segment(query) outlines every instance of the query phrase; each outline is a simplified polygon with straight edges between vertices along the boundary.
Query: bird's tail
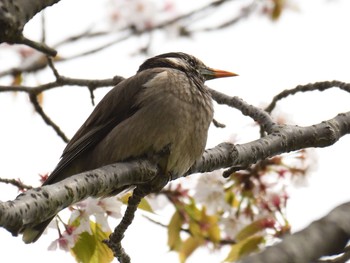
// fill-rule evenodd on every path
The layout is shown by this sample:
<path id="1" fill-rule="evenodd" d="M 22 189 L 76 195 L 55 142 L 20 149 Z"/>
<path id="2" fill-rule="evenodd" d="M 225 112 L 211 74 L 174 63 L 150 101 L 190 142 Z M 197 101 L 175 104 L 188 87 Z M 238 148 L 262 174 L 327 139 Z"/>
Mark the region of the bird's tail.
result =
<path id="1" fill-rule="evenodd" d="M 46 228 L 52 220 L 55 217 L 52 217 L 39 224 L 32 227 L 28 227 L 23 230 L 23 233 L 22 240 L 27 244 L 36 242 L 40 237 Z"/>

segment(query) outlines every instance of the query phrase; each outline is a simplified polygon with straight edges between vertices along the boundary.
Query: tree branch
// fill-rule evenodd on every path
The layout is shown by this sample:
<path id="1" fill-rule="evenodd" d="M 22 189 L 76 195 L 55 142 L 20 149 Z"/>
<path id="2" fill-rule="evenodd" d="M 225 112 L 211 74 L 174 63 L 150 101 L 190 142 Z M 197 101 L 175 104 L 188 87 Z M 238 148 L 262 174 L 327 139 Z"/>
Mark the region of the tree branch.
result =
<path id="1" fill-rule="evenodd" d="M 40 85 L 35 87 L 22 85 L 16 86 L 6 86 L 0 85 L 0 92 L 25 92 L 29 94 L 38 94 L 45 91 L 64 86 L 71 86 L 90 87 L 94 88 L 103 87 L 113 86 L 117 84 L 125 78 L 117 76 L 110 79 L 95 80 L 81 79 L 71 78 L 67 77 L 61 76 L 55 81 Z"/>
<path id="2" fill-rule="evenodd" d="M 41 116 L 45 123 L 53 128 L 57 134 L 64 142 L 68 142 L 69 140 L 64 133 L 60 128 L 50 117 L 46 115 L 43 109 L 40 105 L 37 99 L 38 94 L 51 89 L 60 87 L 65 86 L 81 86 L 88 87 L 91 95 L 92 95 L 93 90 L 99 87 L 112 86 L 117 84 L 125 78 L 117 76 L 111 79 L 97 80 L 77 79 L 65 77 L 60 75 L 54 67 L 51 60 L 49 60 L 49 64 L 56 78 L 56 81 L 48 83 L 34 87 L 28 86 L 0 86 L 0 92 L 23 92 L 28 93 L 30 100 L 34 107 L 37 113 Z M 91 96 L 92 99 L 94 98 Z"/>
<path id="3" fill-rule="evenodd" d="M 31 93 L 29 96 L 30 100 L 33 105 L 35 110 L 42 118 L 46 124 L 52 127 L 60 138 L 66 143 L 70 142 L 69 141 L 68 137 L 67 137 L 57 124 L 54 123 L 47 115 L 39 103 L 37 96 Z"/>
<path id="4" fill-rule="evenodd" d="M 22 191 L 26 189 L 30 189 L 33 188 L 29 185 L 25 184 L 18 179 L 17 180 L 15 179 L 8 179 L 0 178 L 0 182 L 13 185 L 13 186 L 17 187 L 19 191 Z"/>
<path id="5" fill-rule="evenodd" d="M 295 95 L 295 94 L 300 92 L 317 91 L 324 91 L 328 89 L 336 87 L 349 93 L 350 93 L 350 84 L 335 80 L 331 81 L 325 81 L 321 82 L 311 83 L 304 85 L 299 85 L 296 87 L 292 89 L 288 89 L 283 91 L 274 97 L 270 104 L 265 108 L 265 111 L 269 113 L 274 109 L 278 101 L 279 101 L 291 95 Z"/>
<path id="6" fill-rule="evenodd" d="M 271 263 L 290 262 L 307 263 L 312 262 L 318 259 L 322 256 L 338 254 L 342 252 L 350 237 L 350 223 L 349 219 L 350 209 L 350 203 L 346 203 L 337 207 L 324 217 L 312 223 L 305 229 L 292 235 L 285 237 L 282 242 L 276 245 L 269 247 L 261 253 L 247 257 L 240 261 L 240 263 Z"/>
<path id="7" fill-rule="evenodd" d="M 196 162 L 189 170 L 186 175 L 199 172 L 209 172 L 218 169 L 231 167 L 230 171 L 233 172 L 246 168 L 257 162 L 280 154 L 297 150 L 304 148 L 315 147 L 326 147 L 333 144 L 346 134 L 350 133 L 350 112 L 339 114 L 332 119 L 321 123 L 306 127 L 302 127 L 290 125 L 282 125 L 277 127 L 274 132 L 260 139 L 247 143 L 239 145 L 235 145 L 228 143 L 222 143 L 212 149 L 207 150 L 200 160 Z"/>
<path id="8" fill-rule="evenodd" d="M 248 16 L 254 9 L 252 4 L 242 9 L 241 13 L 236 17 L 221 25 L 214 27 L 191 31 L 187 29 L 188 25 L 198 20 L 208 18 L 204 14 L 207 12 L 213 13 L 213 9 L 216 9 L 225 4 L 234 1 L 230 0 L 218 0 L 220 1 L 211 2 L 187 13 L 179 15 L 176 17 L 142 29 L 136 29 L 132 23 L 124 28 L 116 30 L 106 30 L 97 32 L 93 32 L 89 29 L 74 36 L 69 37 L 53 46 L 56 48 L 64 44 L 68 44 L 84 38 L 94 38 L 118 33 L 116 38 L 101 45 L 67 58 L 58 58 L 58 61 L 64 61 L 92 54 L 98 52 L 130 38 L 134 36 L 138 36 L 149 33 L 172 26 L 177 23 L 183 23 L 179 28 L 179 34 L 183 36 L 187 36 L 196 32 L 204 30 L 209 31 L 224 28 L 231 25 Z M 49 6 L 59 2 L 59 0 L 48 0 L 44 1 L 40 0 L 27 1 L 23 0 L 15 0 L 13 1 L 5 0 L 0 3 L 0 43 L 4 42 L 22 44 L 29 46 L 47 55 L 52 56 L 56 55 L 56 50 L 48 46 L 42 42 L 35 42 L 24 37 L 22 33 L 24 25 L 37 13 Z M 33 65 L 21 66 L 0 72 L 0 76 L 4 76 L 10 74 L 34 71 L 44 68 L 47 64 L 38 64 L 33 61 Z"/>
<path id="9" fill-rule="evenodd" d="M 76 79 L 67 77 L 60 75 L 54 66 L 52 58 L 47 58 L 49 67 L 50 67 L 56 79 L 56 81 L 33 87 L 29 86 L 0 86 L 0 92 L 24 92 L 28 94 L 35 109 L 43 119 L 45 123 L 52 127 L 63 141 L 68 142 L 68 139 L 64 133 L 60 130 L 59 126 L 52 121 L 44 112 L 44 111 L 37 101 L 37 95 L 48 90 L 64 86 L 72 86 L 70 85 L 88 87 L 91 94 L 91 98 L 93 102 L 93 90 L 99 87 L 110 86 L 116 85 L 124 79 L 122 76 L 116 76 L 112 79 L 98 80 Z M 276 125 L 269 114 L 260 109 L 248 104 L 238 97 L 231 97 L 212 89 L 207 86 L 207 87 L 215 101 L 220 104 L 224 104 L 238 109 L 245 115 L 249 116 L 262 125 L 266 131 L 272 131 L 273 127 Z M 218 127 L 224 127 L 223 125 L 214 120 L 212 122 Z"/>
<path id="10" fill-rule="evenodd" d="M 70 177 L 56 184 L 30 190 L 20 195 L 13 201 L 1 203 L 0 208 L 0 225 L 15 235 L 19 233 L 20 229 L 25 225 L 30 225 L 38 223 L 55 214 L 65 207 L 91 196 L 105 196 L 117 189 L 127 186 L 137 185 L 146 183 L 157 174 L 157 167 L 146 160 L 127 163 L 117 163 Z M 193 173 L 208 172 L 221 168 L 233 167 L 237 170 L 247 167 L 261 160 L 286 152 L 309 147 L 325 147 L 333 144 L 350 131 L 350 111 L 327 121 L 307 127 L 290 126 L 286 125 L 279 126 L 278 130 L 260 139 L 241 145 L 235 145 L 228 143 L 223 143 L 212 149 L 206 150 L 201 159 L 196 162 L 185 176 Z M 175 176 L 172 180 L 179 178 Z"/>
<path id="11" fill-rule="evenodd" d="M 13 44 L 15 43 L 27 45 L 44 53 L 51 56 L 55 56 L 57 52 L 43 43 L 41 43 L 30 40 L 23 36 L 23 29 L 25 25 L 34 15 L 42 10 L 47 7 L 59 2 L 59 0 L 34 0 L 30 1 L 24 0 L 4 0 L 0 2 L 0 43 L 5 42 Z"/>
<path id="12" fill-rule="evenodd" d="M 113 193 L 116 189 L 125 188 L 125 186 L 136 185 L 149 182 L 156 174 L 158 170 L 157 166 L 146 160 L 140 160 L 127 163 L 119 163 L 106 166 L 90 171 L 75 175 L 55 184 L 29 190 L 21 194 L 14 200 L 0 203 L 0 224 L 14 235 L 17 235 L 24 226 L 34 225 L 54 215 L 64 208 L 72 204 L 80 201 L 90 196 L 95 197 L 107 196 L 109 194 Z"/>
<path id="13" fill-rule="evenodd" d="M 211 92 L 212 98 L 219 104 L 223 104 L 237 109 L 242 112 L 243 115 L 251 117 L 251 118 L 262 126 L 264 130 L 270 133 L 273 132 L 273 131 L 277 124 L 273 121 L 272 117 L 265 111 L 247 103 L 237 96 L 231 97 L 225 94 L 219 92 L 210 88 L 207 85 L 207 89 Z"/>

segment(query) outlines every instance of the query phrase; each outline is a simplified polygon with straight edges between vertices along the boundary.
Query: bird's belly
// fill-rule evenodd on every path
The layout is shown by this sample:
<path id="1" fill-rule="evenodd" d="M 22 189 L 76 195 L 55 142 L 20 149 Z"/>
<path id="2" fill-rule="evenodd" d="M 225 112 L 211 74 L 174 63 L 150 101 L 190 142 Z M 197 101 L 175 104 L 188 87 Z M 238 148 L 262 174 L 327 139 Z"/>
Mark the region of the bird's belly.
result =
<path id="1" fill-rule="evenodd" d="M 168 151 L 166 170 L 175 174 L 181 175 L 187 171 L 197 158 L 198 159 L 202 154 L 205 147 L 207 136 L 207 131 L 212 118 L 212 112 L 204 107 L 200 108 L 188 103 L 170 96 L 164 98 L 169 101 L 160 100 L 156 100 L 139 109 L 135 114 L 114 128 L 97 146 L 95 150 L 101 154 L 98 156 L 94 156 L 91 160 L 92 164 L 97 167 L 103 165 L 120 161 L 128 160 L 134 158 L 147 157 Z M 99 162 L 94 164 L 92 162 Z"/>

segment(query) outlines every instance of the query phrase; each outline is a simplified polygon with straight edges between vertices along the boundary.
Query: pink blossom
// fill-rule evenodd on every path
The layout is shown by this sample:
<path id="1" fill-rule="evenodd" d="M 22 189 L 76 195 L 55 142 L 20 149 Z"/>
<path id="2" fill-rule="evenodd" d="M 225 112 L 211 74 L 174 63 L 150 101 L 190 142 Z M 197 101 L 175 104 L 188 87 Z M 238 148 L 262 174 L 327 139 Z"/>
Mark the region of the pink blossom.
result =
<path id="1" fill-rule="evenodd" d="M 80 233 L 77 233 L 76 228 L 72 227 L 74 226 L 69 226 L 66 231 L 63 232 L 63 234 L 60 234 L 60 237 L 52 242 L 48 248 L 48 250 L 56 250 L 58 246 L 61 250 L 68 251 L 75 246 L 75 244 L 78 239 Z"/>

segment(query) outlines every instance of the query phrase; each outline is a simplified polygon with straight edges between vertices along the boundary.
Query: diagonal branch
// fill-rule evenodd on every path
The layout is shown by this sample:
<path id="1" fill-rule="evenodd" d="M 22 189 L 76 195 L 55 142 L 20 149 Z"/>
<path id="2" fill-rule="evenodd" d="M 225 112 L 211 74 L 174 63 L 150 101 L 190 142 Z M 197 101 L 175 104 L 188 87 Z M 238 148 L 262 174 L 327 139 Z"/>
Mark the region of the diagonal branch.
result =
<path id="1" fill-rule="evenodd" d="M 207 172 L 222 168 L 232 167 L 232 172 L 246 168 L 257 162 L 277 155 L 305 148 L 316 147 L 326 147 L 331 145 L 338 141 L 343 136 L 350 133 L 350 112 L 338 114 L 338 115 L 332 119 L 311 126 L 303 127 L 291 125 L 281 125 L 272 133 L 264 137 L 248 143 L 238 145 L 234 145 L 230 143 L 222 143 L 212 149 L 206 150 L 201 159 L 196 162 L 190 169 L 186 175 L 201 172 Z"/>
<path id="2" fill-rule="evenodd" d="M 39 102 L 38 99 L 37 95 L 36 95 L 32 93 L 29 96 L 30 100 L 34 107 L 36 112 L 40 115 L 46 124 L 52 127 L 60 138 L 66 143 L 68 143 L 69 139 L 67 137 L 57 124 L 54 123 L 47 115 L 44 111 Z"/>
<path id="3" fill-rule="evenodd" d="M 66 179 L 56 184 L 30 190 L 11 201 L 0 203 L 0 225 L 16 236 L 24 225 L 34 225 L 52 216 L 65 207 L 91 196 L 105 196 L 117 189 L 127 186 L 137 185 L 146 183 L 157 174 L 157 167 L 146 160 L 113 164 L 95 170 L 82 173 Z M 278 131 L 259 139 L 245 144 L 235 145 L 228 143 L 223 143 L 212 149 L 206 150 L 201 159 L 196 162 L 185 176 L 193 173 L 208 172 L 221 168 L 235 167 L 237 170 L 243 167 L 247 167 L 261 160 L 286 152 L 308 147 L 325 147 L 333 144 L 346 134 L 350 133 L 350 111 L 327 121 L 307 127 L 289 126 L 288 125 L 280 126 Z M 175 176 L 172 180 L 179 178 Z"/>
<path id="4" fill-rule="evenodd" d="M 157 174 L 157 166 L 146 160 L 140 160 L 126 163 L 119 163 L 106 166 L 90 171 L 75 175 L 53 185 L 49 185 L 39 188 L 31 189 L 21 194 L 14 200 L 0 203 L 0 224 L 14 235 L 18 234 L 23 226 L 31 225 L 35 225 L 35 222 L 40 222 L 54 215 L 64 208 L 72 204 L 80 201 L 90 196 L 95 197 L 105 196 L 120 188 L 124 188 L 132 183 L 134 185 L 148 182 Z"/>
<path id="5" fill-rule="evenodd" d="M 267 132 L 271 133 L 274 129 L 276 125 L 272 118 L 267 112 L 252 105 L 250 105 L 237 96 L 231 97 L 225 94 L 219 92 L 208 87 L 207 87 L 209 90 L 211 94 L 213 99 L 219 104 L 224 104 L 237 109 L 242 112 L 242 114 L 250 117 L 255 121 L 259 123 Z"/>
<path id="6" fill-rule="evenodd" d="M 350 237 L 350 225 L 349 221 L 350 207 L 350 203 L 346 203 L 337 207 L 324 217 L 312 223 L 305 229 L 290 236 L 285 237 L 283 241 L 276 245 L 269 247 L 261 253 L 247 257 L 240 261 L 240 263 L 266 263 L 295 262 L 313 262 L 322 256 L 338 254 L 342 252 Z"/>

